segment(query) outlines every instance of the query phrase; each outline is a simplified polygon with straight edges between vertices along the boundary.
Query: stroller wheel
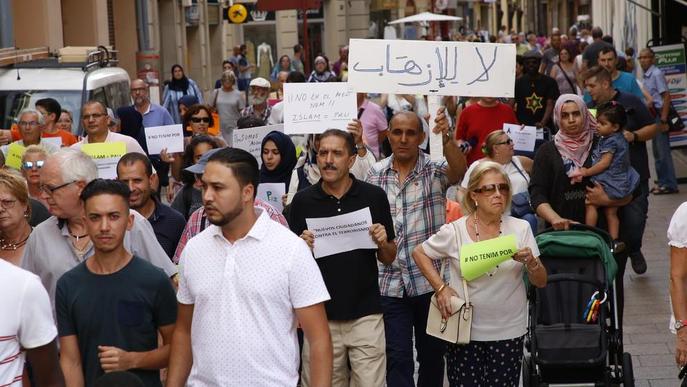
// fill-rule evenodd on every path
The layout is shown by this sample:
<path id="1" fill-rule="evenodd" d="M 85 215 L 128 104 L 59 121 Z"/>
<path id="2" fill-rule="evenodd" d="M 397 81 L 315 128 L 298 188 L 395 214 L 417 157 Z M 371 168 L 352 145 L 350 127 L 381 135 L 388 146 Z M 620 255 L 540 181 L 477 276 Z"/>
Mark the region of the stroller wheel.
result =
<path id="1" fill-rule="evenodd" d="M 622 369 L 623 387 L 634 387 L 634 377 L 632 363 L 632 358 L 630 353 L 624 352 L 622 359 Z"/>

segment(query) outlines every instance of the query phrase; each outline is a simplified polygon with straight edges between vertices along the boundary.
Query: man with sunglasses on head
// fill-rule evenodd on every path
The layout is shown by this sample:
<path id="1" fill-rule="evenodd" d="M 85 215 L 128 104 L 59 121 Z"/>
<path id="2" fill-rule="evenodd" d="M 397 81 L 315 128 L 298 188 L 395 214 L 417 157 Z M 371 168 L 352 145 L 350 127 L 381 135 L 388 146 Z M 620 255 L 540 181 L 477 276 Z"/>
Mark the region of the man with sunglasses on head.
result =
<path id="1" fill-rule="evenodd" d="M 126 146 L 126 153 L 135 152 L 145 154 L 139 143 L 132 137 L 113 132 L 109 130 L 110 118 L 105 107 L 100 101 L 90 100 L 84 104 L 81 110 L 82 114 L 82 123 L 87 135 L 80 141 L 70 147 L 74 149 L 80 150 L 82 145 L 94 143 L 103 143 L 124 142 Z"/>
<path id="2" fill-rule="evenodd" d="M 53 216 L 36 227 L 27 242 L 21 264 L 26 269 L 39 276 L 48 292 L 54 307 L 57 280 L 65 273 L 94 254 L 94 246 L 86 230 L 84 219 L 85 214 L 83 203 L 79 196 L 86 185 L 97 177 L 97 168 L 93 160 L 85 154 L 75 149 L 65 148 L 48 157 L 41 170 L 40 179 L 42 195 L 49 205 L 49 210 Z M 168 277 L 176 275 L 177 269 L 158 242 L 152 227 L 145 217 L 133 210 L 133 226 L 125 233 L 124 246 L 128 251 L 148 261 L 165 272 Z"/>
<path id="3" fill-rule="evenodd" d="M 41 139 L 41 132 L 45 122 L 44 116 L 39 111 L 32 109 L 23 109 L 18 116 L 19 118 L 17 125 L 22 136 L 22 139 L 14 142 L 12 144 L 16 144 L 22 147 L 27 147 L 31 145 L 38 145 L 44 148 L 49 153 L 54 153 L 59 148 Z M 10 144 L 1 146 L 0 148 L 7 159 L 11 144 Z"/>

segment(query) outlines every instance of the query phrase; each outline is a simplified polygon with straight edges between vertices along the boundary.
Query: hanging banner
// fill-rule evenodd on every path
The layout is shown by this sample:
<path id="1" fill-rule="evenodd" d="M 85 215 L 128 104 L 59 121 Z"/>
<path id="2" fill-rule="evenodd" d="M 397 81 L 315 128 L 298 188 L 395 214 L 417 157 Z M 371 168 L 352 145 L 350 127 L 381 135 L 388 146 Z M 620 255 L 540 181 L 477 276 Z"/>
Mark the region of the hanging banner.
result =
<path id="1" fill-rule="evenodd" d="M 655 54 L 655 65 L 664 73 L 672 101 L 673 106 L 687 126 L 687 62 L 685 52 L 685 46 L 682 44 L 651 47 Z M 687 146 L 687 130 L 675 132 L 670 132 L 670 142 L 671 148 L 682 147 Z"/>

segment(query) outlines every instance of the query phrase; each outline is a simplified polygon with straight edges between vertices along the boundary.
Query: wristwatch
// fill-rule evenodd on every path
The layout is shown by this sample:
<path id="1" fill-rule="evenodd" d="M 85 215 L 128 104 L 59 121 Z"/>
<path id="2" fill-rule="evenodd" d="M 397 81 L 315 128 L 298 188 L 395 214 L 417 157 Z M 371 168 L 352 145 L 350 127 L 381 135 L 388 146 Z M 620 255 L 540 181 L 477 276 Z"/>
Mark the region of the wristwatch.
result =
<path id="1" fill-rule="evenodd" d="M 677 331 L 686 326 L 687 326 L 687 320 L 676 320 L 674 326 L 675 330 Z"/>

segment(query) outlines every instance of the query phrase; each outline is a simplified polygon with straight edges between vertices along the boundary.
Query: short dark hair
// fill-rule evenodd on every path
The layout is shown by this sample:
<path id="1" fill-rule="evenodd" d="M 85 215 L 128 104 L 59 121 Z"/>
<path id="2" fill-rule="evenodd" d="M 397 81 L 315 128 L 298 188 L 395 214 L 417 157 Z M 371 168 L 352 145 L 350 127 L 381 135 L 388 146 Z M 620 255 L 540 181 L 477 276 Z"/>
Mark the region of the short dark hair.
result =
<path id="1" fill-rule="evenodd" d="M 612 52 L 617 59 L 617 53 L 614 47 L 610 46 L 606 46 L 601 49 L 600 54 L 606 54 Z"/>
<path id="2" fill-rule="evenodd" d="M 299 71 L 291 71 L 288 75 L 286 79 L 287 84 L 288 83 L 305 83 L 306 81 L 305 75 Z"/>
<path id="3" fill-rule="evenodd" d="M 613 37 L 610 35 L 605 35 L 600 39 L 603 41 L 609 44 L 613 45 Z"/>
<path id="4" fill-rule="evenodd" d="M 601 28 L 599 27 L 593 27 L 591 33 L 593 39 L 598 39 L 602 37 L 603 36 L 603 32 Z"/>
<path id="5" fill-rule="evenodd" d="M 611 80 L 611 75 L 604 67 L 597 65 L 588 69 L 581 74 L 581 81 L 585 81 L 591 78 L 595 77 L 597 81 L 602 81 L 607 80 L 610 84 Z"/>
<path id="6" fill-rule="evenodd" d="M 251 184 L 254 188 L 254 198 L 257 193 L 257 189 L 259 182 L 259 168 L 256 158 L 250 153 L 242 149 L 226 147 L 216 152 L 208 159 L 208 163 L 213 162 L 218 162 L 224 164 L 233 171 L 232 172 L 238 181 L 241 187 Z"/>
<path id="7" fill-rule="evenodd" d="M 324 138 L 332 136 L 337 137 L 344 139 L 345 143 L 350 155 L 355 155 L 357 152 L 355 141 L 353 137 L 349 132 L 338 129 L 328 129 L 319 135 L 319 139 L 320 143 Z"/>
<path id="8" fill-rule="evenodd" d="M 145 387 L 145 385 L 141 379 L 137 375 L 127 371 L 118 371 L 114 372 L 106 373 L 99 377 L 95 382 L 94 387 Z"/>
<path id="9" fill-rule="evenodd" d="M 100 106 L 104 114 L 108 114 L 107 108 L 104 103 L 98 100 L 87 100 L 83 105 L 83 107 L 91 105 L 96 105 L 96 104 Z"/>
<path id="10" fill-rule="evenodd" d="M 55 121 L 59 120 L 62 110 L 61 106 L 58 101 L 52 98 L 44 98 L 36 101 L 35 104 L 36 108 L 41 107 L 46 110 L 48 114 L 55 114 Z"/>
<path id="11" fill-rule="evenodd" d="M 202 104 L 196 104 L 191 106 L 190 106 L 183 118 L 183 127 L 185 128 L 190 125 L 192 116 L 198 113 L 199 111 L 204 110 L 208 114 L 209 118 L 209 127 L 214 127 L 214 121 L 211 108 L 209 106 Z"/>
<path id="12" fill-rule="evenodd" d="M 119 176 L 119 169 L 121 165 L 132 165 L 139 161 L 144 164 L 145 172 L 148 177 L 152 176 L 153 172 L 152 164 L 150 160 L 146 155 L 136 152 L 131 152 L 126 154 L 121 157 L 117 164 L 117 173 Z"/>
<path id="13" fill-rule="evenodd" d="M 617 124 L 621 130 L 624 128 L 627 122 L 627 114 L 625 110 L 624 106 L 616 101 L 610 101 L 598 107 L 597 119 L 603 117 L 612 124 Z"/>
<path id="14" fill-rule="evenodd" d="M 250 116 L 245 116 L 247 117 L 242 117 L 237 120 L 237 129 L 243 129 L 256 127 L 265 126 L 265 121 L 256 117 Z"/>
<path id="15" fill-rule="evenodd" d="M 293 49 L 294 53 L 298 53 L 302 51 L 303 50 L 303 46 L 299 44 L 295 44 L 297 45 L 294 45 Z"/>
<path id="16" fill-rule="evenodd" d="M 130 189 L 126 184 L 118 180 L 116 180 L 97 178 L 87 184 L 81 193 L 80 198 L 84 204 L 91 198 L 95 196 L 106 194 L 114 195 L 122 197 L 126 204 L 127 208 L 129 207 Z"/>
<path id="17" fill-rule="evenodd" d="M 415 118 L 417 123 L 417 126 L 419 133 L 423 133 L 423 124 L 421 119 L 419 115 L 411 111 L 399 111 L 392 116 L 388 124 L 389 130 L 391 129 L 391 125 L 394 120 L 398 117 L 403 116 L 411 116 Z"/>

